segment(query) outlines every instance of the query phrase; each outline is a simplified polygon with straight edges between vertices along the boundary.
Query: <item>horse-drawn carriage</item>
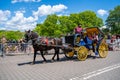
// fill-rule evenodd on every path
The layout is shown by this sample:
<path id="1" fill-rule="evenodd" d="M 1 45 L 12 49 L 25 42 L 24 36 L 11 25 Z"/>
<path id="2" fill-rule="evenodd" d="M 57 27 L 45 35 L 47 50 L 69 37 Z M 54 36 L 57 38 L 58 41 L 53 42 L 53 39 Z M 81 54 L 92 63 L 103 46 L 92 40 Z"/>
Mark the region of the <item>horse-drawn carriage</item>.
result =
<path id="1" fill-rule="evenodd" d="M 46 60 L 44 56 L 43 51 L 50 50 L 50 49 L 54 49 L 55 51 L 55 53 L 53 57 L 52 58 L 53 61 L 54 59 L 57 54 L 57 60 L 59 60 L 59 49 L 62 49 L 65 54 L 66 57 L 68 58 L 72 58 L 74 55 L 75 54 L 77 55 L 78 59 L 84 61 L 82 60 L 86 60 L 87 57 L 89 52 L 92 51 L 97 54 L 100 54 L 98 55 L 102 58 L 105 58 L 107 56 L 108 52 L 108 45 L 106 43 L 104 35 L 99 28 L 95 27 L 92 28 L 87 28 L 80 34 L 75 34 L 68 36 L 63 37 L 63 40 L 62 40 L 58 38 L 59 39 L 51 38 L 39 38 L 37 33 L 30 31 L 26 31 L 25 36 L 25 41 L 27 41 L 32 40 L 32 44 L 34 49 L 34 56 L 33 63 L 35 63 L 35 59 L 36 57 L 37 51 L 40 51 L 41 53 L 42 58 L 43 58 L 45 62 Z M 92 39 L 93 37 L 93 35 L 97 35 L 98 40 L 94 39 Z"/>
<path id="2" fill-rule="evenodd" d="M 78 59 L 82 61 L 86 60 L 86 59 L 89 54 L 89 52 L 93 51 L 95 54 L 100 54 L 98 55 L 102 58 L 105 58 L 107 56 L 108 52 L 108 45 L 106 43 L 105 38 L 103 33 L 100 29 L 96 27 L 91 27 L 93 28 L 87 28 L 80 34 L 76 34 L 68 36 L 65 36 L 65 44 L 63 44 L 69 48 L 65 50 L 64 49 L 65 55 L 67 58 L 71 58 L 75 55 L 73 54 L 76 54 Z M 98 39 L 98 40 L 92 38 L 96 37 L 93 35 L 96 35 Z"/>

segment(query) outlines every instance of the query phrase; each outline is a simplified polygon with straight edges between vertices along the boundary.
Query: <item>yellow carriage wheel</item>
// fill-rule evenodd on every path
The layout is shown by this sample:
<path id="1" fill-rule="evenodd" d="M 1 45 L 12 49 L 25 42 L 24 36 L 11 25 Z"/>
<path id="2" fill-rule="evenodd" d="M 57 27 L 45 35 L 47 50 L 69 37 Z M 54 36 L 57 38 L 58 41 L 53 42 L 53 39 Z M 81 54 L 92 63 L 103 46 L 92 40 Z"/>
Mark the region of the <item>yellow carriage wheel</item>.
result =
<path id="1" fill-rule="evenodd" d="M 107 44 L 103 42 L 103 43 L 100 44 L 98 49 L 99 55 L 101 58 L 105 58 L 108 54 L 108 45 Z"/>
<path id="2" fill-rule="evenodd" d="M 85 61 L 88 55 L 88 49 L 84 46 L 80 46 L 78 51 L 77 52 L 77 58 L 82 61 Z"/>
<path id="3" fill-rule="evenodd" d="M 72 50 L 73 51 L 69 51 L 65 52 L 65 56 L 68 58 L 72 58 L 74 55 L 74 51 Z"/>

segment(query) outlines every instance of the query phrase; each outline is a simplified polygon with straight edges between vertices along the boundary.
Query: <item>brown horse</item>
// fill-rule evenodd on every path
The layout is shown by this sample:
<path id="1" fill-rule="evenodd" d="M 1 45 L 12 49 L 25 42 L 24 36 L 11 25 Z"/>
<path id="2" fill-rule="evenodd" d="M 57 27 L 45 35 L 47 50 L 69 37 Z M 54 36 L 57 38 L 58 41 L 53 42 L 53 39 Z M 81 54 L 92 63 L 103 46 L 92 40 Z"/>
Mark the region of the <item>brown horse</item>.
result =
<path id="1" fill-rule="evenodd" d="M 52 62 L 57 54 L 57 60 L 59 60 L 59 51 L 60 47 L 56 47 L 56 45 L 62 45 L 62 40 L 61 39 L 49 38 L 41 37 L 39 38 L 38 34 L 34 32 L 29 30 L 30 31 L 25 31 L 25 36 L 24 34 L 25 38 L 25 41 L 28 42 L 30 40 L 32 40 L 32 44 L 34 49 L 34 56 L 32 64 L 35 64 L 35 60 L 37 52 L 38 51 L 40 51 L 41 55 L 45 62 L 46 62 L 46 58 L 44 56 L 43 51 L 54 49 L 55 51 L 54 56 L 52 58 Z"/>

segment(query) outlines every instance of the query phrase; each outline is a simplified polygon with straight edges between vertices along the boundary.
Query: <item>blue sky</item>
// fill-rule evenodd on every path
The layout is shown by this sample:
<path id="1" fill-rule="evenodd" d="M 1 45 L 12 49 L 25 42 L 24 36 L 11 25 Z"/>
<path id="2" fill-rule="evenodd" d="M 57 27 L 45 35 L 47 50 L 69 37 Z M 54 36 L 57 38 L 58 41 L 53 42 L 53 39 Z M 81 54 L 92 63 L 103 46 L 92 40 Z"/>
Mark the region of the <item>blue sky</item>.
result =
<path id="1" fill-rule="evenodd" d="M 109 14 L 109 10 L 111 10 L 115 7 L 119 5 L 120 5 L 120 0 L 0 0 L 0 30 L 18 30 L 22 31 L 30 29 L 34 29 L 37 23 L 42 23 L 45 19 L 47 15 L 52 14 L 56 14 L 60 16 L 63 15 L 68 15 L 72 13 L 77 13 L 82 12 L 86 10 L 90 10 L 95 12 L 96 13 L 98 17 L 102 18 L 104 22 Z"/>

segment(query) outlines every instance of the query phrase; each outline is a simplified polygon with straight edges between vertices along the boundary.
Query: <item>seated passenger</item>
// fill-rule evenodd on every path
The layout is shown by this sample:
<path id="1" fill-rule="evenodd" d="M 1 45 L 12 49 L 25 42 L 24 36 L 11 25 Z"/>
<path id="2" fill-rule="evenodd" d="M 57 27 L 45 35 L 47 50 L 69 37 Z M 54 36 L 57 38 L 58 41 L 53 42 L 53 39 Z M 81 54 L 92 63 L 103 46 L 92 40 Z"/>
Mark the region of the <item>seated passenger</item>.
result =
<path id="1" fill-rule="evenodd" d="M 93 36 L 92 35 L 88 35 L 88 38 L 91 40 L 93 40 Z"/>
<path id="2" fill-rule="evenodd" d="M 98 53 L 97 49 L 98 47 L 97 43 L 98 45 L 98 35 L 99 34 L 95 33 L 93 35 L 93 51 L 95 54 L 96 55 L 92 58 L 95 58 L 99 56 Z"/>
<path id="3" fill-rule="evenodd" d="M 95 32 L 93 35 L 93 40 L 96 44 L 98 40 L 98 36 Z"/>

